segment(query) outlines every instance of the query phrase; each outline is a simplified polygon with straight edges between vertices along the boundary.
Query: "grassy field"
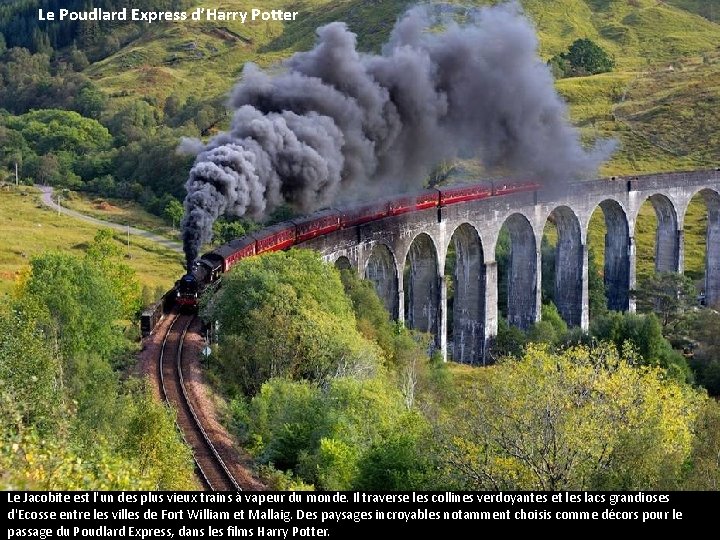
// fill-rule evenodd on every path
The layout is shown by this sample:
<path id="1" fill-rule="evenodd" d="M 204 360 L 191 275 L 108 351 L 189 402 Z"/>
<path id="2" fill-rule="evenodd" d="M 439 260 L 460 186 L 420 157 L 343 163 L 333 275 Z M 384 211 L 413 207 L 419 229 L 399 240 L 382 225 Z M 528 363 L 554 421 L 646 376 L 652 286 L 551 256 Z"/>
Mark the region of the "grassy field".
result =
<path id="1" fill-rule="evenodd" d="M 150 213 L 138 204 L 132 201 L 99 197 L 77 192 L 71 192 L 69 196 L 63 196 L 62 205 L 74 210 L 98 219 L 142 229 L 161 235 L 173 240 L 180 241 L 180 237 L 177 223 L 174 229 L 165 222 L 162 218 Z"/>
<path id="2" fill-rule="evenodd" d="M 10 292 L 18 273 L 27 266 L 33 255 L 49 250 L 53 250 L 81 254 L 98 230 L 91 225 L 49 210 L 40 203 L 38 192 L 26 187 L 21 193 L 13 189 L 0 191 L 0 296 Z M 181 256 L 143 239 L 131 238 L 126 262 L 135 269 L 142 284 L 153 289 L 158 286 L 170 288 L 182 271 Z M 126 248 L 125 238 L 118 238 L 118 243 Z"/>

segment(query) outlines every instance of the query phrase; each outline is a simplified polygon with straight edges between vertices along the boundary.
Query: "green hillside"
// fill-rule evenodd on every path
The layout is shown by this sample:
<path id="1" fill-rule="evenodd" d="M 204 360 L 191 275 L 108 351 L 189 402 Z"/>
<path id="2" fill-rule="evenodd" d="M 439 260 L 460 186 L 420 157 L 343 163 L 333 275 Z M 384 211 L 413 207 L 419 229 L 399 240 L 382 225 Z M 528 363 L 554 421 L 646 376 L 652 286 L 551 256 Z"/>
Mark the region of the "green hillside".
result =
<path id="1" fill-rule="evenodd" d="M 617 136 L 623 147 L 602 172 L 608 174 L 691 168 L 717 164 L 719 157 L 716 136 L 705 137 L 718 123 L 718 85 L 720 54 L 720 1 L 676 0 L 523 0 L 522 5 L 537 26 L 542 57 L 547 59 L 566 50 L 575 39 L 590 38 L 615 57 L 616 68 L 612 73 L 559 80 L 557 86 L 570 105 L 571 116 L 588 140 L 603 136 Z M 377 51 L 387 38 L 395 21 L 413 2 L 406 0 L 371 1 L 353 0 L 269 0 L 263 3 L 263 9 L 286 9 L 300 12 L 295 22 L 185 22 L 178 24 L 129 25 L 117 23 L 94 33 L 85 28 L 65 27 L 49 35 L 50 42 L 76 43 L 91 61 L 81 72 L 109 97 L 102 115 L 105 119 L 140 99 L 150 104 L 161 118 L 169 97 L 174 103 L 187 104 L 189 99 L 214 105 L 205 115 L 206 122 L 194 121 L 201 133 L 207 135 L 227 121 L 217 112 L 248 60 L 268 67 L 296 51 L 311 48 L 317 26 L 342 19 L 357 33 L 360 49 Z M 0 1 L 0 30 L 11 31 L 15 20 L 35 21 L 37 7 L 58 4 L 52 0 Z M 248 0 L 223 0 L 201 5 L 227 11 L 248 10 L 256 5 Z M 199 6 L 196 1 L 153 0 L 152 6 Z M 498 1 L 449 1 L 453 5 L 477 7 Z M 120 7 L 129 3 L 124 0 L 105 0 L 86 4 Z M 74 54 L 66 47 L 58 52 L 72 60 Z M 38 49 L 49 45 L 35 35 Z"/>
<path id="2" fill-rule="evenodd" d="M 51 211 L 40 203 L 39 194 L 33 189 L 21 190 L 7 189 L 0 190 L 0 298 L 11 291 L 32 257 L 48 251 L 58 251 L 66 253 L 83 254 L 97 233 L 97 227 Z M 147 240 L 133 237 L 128 246 L 121 234 L 113 239 L 124 250 L 125 260 L 136 272 L 142 284 L 152 289 L 167 290 L 182 271 L 182 257 Z"/>
<path id="3" fill-rule="evenodd" d="M 700 15 L 713 22 L 720 22 L 720 1 L 716 0 L 666 0 L 666 3 L 686 10 L 692 13 Z"/>
<path id="4" fill-rule="evenodd" d="M 710 2 L 635 0 L 525 0 L 522 4 L 538 27 L 541 54 L 546 59 L 566 49 L 577 38 L 590 37 L 613 55 L 618 66 L 609 74 L 559 80 L 557 87 L 570 104 L 572 119 L 589 139 L 601 136 L 617 136 L 622 143 L 622 149 L 604 170 L 605 174 L 690 168 L 718 163 L 718 145 L 709 144 L 702 131 L 718 124 L 719 107 L 712 104 L 720 95 L 718 86 L 720 29 Z M 238 22 L 196 23 L 152 27 L 111 56 L 91 65 L 85 72 L 111 97 L 111 109 L 141 96 L 161 104 L 171 95 L 182 101 L 191 96 L 206 100 L 222 99 L 236 81 L 245 62 L 252 61 L 267 67 L 297 50 L 311 47 L 316 26 L 341 19 L 358 33 L 361 49 L 376 50 L 384 42 L 395 20 L 412 2 L 401 0 L 377 2 L 326 0 L 291 2 L 269 0 L 263 7 L 299 10 L 302 14 L 295 23 L 263 22 L 242 24 Z M 243 10 L 255 5 L 245 0 L 226 0 L 216 5 L 223 10 Z M 491 2 L 451 2 L 460 5 L 483 5 Z M 681 130 L 667 128 L 683 119 Z"/>

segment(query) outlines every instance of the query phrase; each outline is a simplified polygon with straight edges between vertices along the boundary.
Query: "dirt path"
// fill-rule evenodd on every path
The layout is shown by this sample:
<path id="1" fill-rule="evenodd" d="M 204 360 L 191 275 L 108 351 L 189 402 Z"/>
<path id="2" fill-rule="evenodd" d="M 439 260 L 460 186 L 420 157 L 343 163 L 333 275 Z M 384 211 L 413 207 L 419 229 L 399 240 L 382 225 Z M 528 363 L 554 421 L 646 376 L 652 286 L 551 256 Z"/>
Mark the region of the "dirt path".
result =
<path id="1" fill-rule="evenodd" d="M 53 198 L 54 189 L 49 186 L 36 186 L 42 191 L 42 203 L 56 211 L 65 215 L 90 223 L 99 227 L 108 228 L 124 233 L 145 238 L 158 244 L 168 249 L 179 253 L 183 253 L 182 245 L 178 242 L 173 241 L 159 235 L 140 229 L 106 221 L 92 217 L 59 205 Z"/>

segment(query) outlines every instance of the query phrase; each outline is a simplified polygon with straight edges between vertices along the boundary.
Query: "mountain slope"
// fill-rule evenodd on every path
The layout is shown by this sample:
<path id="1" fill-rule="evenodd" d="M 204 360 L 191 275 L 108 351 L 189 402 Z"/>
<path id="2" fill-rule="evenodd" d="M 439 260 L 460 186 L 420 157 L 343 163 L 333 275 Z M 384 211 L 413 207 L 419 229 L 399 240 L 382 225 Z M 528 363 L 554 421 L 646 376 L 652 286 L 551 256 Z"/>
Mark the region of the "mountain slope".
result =
<path id="1" fill-rule="evenodd" d="M 565 50 L 575 39 L 589 37 L 615 56 L 617 67 L 613 73 L 558 81 L 557 87 L 569 103 L 571 117 L 588 140 L 601 136 L 617 137 L 623 146 L 603 172 L 610 173 L 708 166 L 718 162 L 717 137 L 695 135 L 715 130 L 718 124 L 717 101 L 720 95 L 717 83 L 720 24 L 714 23 L 720 10 L 720 1 L 668 0 L 523 0 L 522 6 L 538 27 L 540 55 L 546 59 Z M 296 51 L 311 48 L 316 27 L 340 19 L 357 33 L 360 49 L 379 51 L 398 17 L 414 3 L 408 0 L 299 0 L 295 1 L 269 0 L 261 4 L 263 9 L 287 9 L 301 12 L 295 22 L 191 22 L 146 25 L 132 33 L 119 27 L 101 39 L 114 43 L 119 50 L 91 64 L 84 72 L 110 97 L 109 114 L 141 97 L 161 111 L 169 96 L 184 104 L 188 99 L 221 102 L 241 74 L 244 63 L 250 61 L 268 68 Z M 247 10 L 257 6 L 248 0 L 223 0 L 212 6 L 227 11 Z M 440 10 L 461 9 L 498 2 L 482 1 L 454 1 L 440 4 Z M 0 1 L 0 14 L 10 6 L 35 6 L 52 0 Z M 188 0 L 182 5 L 201 5 Z M 96 0 L 93 6 L 110 0 Z M 112 0 L 119 5 L 126 0 Z"/>

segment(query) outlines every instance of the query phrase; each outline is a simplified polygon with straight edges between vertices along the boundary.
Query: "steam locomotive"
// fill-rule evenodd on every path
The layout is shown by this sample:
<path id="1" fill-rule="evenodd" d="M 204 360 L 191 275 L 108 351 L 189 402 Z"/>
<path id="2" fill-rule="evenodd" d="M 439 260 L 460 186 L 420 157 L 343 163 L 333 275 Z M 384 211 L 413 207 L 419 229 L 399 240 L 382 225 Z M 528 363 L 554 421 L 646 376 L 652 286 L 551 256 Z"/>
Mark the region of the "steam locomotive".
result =
<path id="1" fill-rule="evenodd" d="M 454 187 L 448 187 L 429 190 L 419 193 L 391 198 L 378 202 L 339 209 L 322 210 L 311 215 L 290 220 L 233 240 L 205 254 L 194 263 L 190 272 L 177 281 L 175 287 L 176 303 L 182 307 L 193 309 L 197 307 L 199 296 L 209 284 L 217 282 L 220 277 L 239 261 L 247 257 L 286 249 L 319 236 L 372 221 L 416 211 L 443 207 L 462 202 L 526 191 L 535 191 L 540 185 L 531 181 L 501 181 Z"/>

